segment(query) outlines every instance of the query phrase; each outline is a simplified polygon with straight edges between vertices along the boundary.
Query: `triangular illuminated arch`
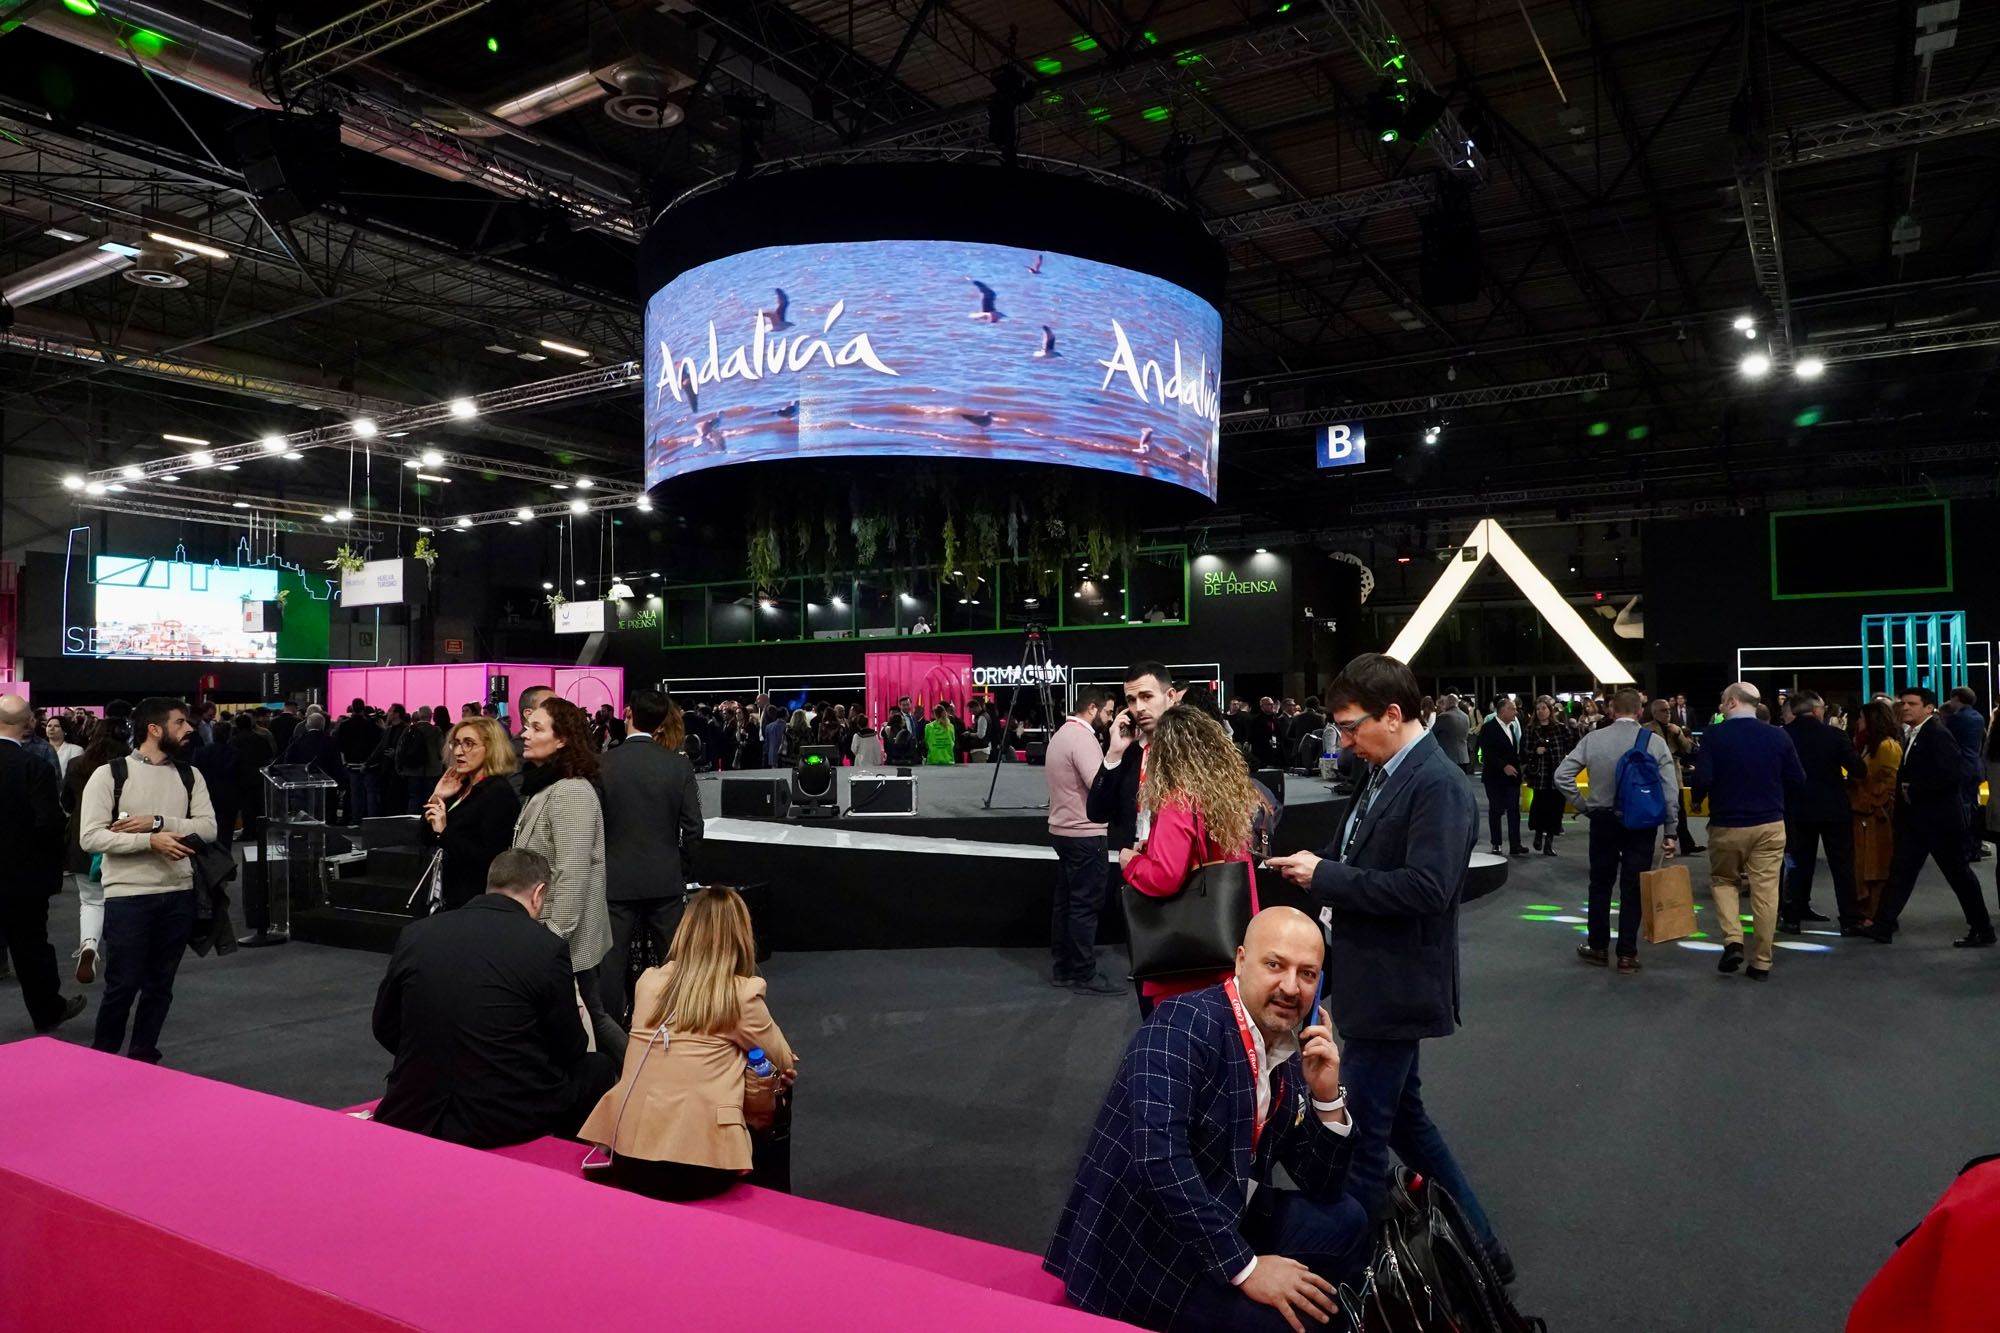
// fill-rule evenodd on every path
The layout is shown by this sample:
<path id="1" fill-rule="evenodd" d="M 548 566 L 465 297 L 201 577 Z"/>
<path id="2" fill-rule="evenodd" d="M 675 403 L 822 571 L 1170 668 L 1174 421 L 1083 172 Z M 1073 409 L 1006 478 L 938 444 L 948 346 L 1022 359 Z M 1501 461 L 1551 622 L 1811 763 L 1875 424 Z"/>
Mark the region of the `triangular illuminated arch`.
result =
<path id="1" fill-rule="evenodd" d="M 1499 524 L 1491 518 L 1481 520 L 1387 651 L 1388 655 L 1410 664 L 1443 616 L 1488 556 L 1492 558 L 1577 656 L 1599 685 L 1631 684 L 1635 680 Z"/>

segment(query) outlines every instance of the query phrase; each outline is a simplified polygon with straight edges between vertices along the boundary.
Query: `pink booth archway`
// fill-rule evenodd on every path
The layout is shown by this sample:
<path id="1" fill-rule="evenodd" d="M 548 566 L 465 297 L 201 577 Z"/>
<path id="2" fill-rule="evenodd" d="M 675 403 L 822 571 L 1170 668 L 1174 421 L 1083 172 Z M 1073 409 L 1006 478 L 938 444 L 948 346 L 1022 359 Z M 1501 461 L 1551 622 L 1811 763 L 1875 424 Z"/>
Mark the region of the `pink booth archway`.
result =
<path id="1" fill-rule="evenodd" d="M 509 712 L 523 690 L 536 685 L 548 686 L 589 713 L 608 703 L 622 717 L 624 701 L 623 668 L 606 666 L 588 667 L 496 662 L 441 665 L 329 669 L 326 700 L 329 711 L 342 712 L 355 697 L 379 709 L 398 702 L 410 708 L 446 706 L 455 720 L 465 703 L 485 703 L 489 677 L 502 674 L 508 678 Z"/>

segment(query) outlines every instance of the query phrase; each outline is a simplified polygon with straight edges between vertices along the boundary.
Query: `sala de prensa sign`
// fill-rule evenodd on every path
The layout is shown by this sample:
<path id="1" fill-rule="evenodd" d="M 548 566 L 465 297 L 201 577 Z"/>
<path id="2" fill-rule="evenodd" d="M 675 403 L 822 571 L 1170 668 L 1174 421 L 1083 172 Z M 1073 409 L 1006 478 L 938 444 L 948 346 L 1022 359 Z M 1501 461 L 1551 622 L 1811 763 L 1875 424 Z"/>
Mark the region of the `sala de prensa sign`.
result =
<path id="1" fill-rule="evenodd" d="M 1230 571 L 1204 572 L 1203 579 L 1203 596 L 1273 594 L 1278 591 L 1277 581 L 1273 578 L 1240 580 Z"/>

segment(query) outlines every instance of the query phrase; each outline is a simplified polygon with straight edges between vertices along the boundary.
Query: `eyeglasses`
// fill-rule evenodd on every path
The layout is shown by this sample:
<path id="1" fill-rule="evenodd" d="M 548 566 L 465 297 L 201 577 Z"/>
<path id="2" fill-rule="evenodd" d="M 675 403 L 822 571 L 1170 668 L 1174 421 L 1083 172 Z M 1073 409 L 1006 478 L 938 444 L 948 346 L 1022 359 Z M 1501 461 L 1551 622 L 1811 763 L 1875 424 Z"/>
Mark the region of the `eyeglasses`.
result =
<path id="1" fill-rule="evenodd" d="M 1344 736 L 1353 736 L 1364 723 L 1373 720 L 1378 720 L 1383 716 L 1383 712 L 1376 712 L 1364 714 L 1351 720 L 1332 719 L 1332 725 Z"/>
<path id="2" fill-rule="evenodd" d="M 476 738 L 454 738 L 449 743 L 449 748 L 454 750 L 463 749 L 483 748 L 483 742 Z"/>

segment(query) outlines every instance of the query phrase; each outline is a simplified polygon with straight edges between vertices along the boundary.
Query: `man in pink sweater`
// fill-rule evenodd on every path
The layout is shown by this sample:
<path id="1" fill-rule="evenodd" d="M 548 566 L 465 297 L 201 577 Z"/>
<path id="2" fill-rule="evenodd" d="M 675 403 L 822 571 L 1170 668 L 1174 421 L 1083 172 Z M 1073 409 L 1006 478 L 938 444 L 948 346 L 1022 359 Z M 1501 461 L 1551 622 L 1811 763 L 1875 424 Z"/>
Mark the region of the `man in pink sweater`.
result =
<path id="1" fill-rule="evenodd" d="M 1101 687 L 1085 685 L 1077 688 L 1071 713 L 1049 741 L 1044 762 L 1049 800 L 1048 828 L 1059 862 L 1052 914 L 1052 984 L 1079 994 L 1120 994 L 1124 989 L 1097 969 L 1095 946 L 1098 919 L 1104 903 L 1109 861 L 1105 824 L 1090 822 L 1086 810 L 1087 796 L 1102 764 L 1103 752 L 1097 729 L 1111 705 L 1110 694 Z"/>

